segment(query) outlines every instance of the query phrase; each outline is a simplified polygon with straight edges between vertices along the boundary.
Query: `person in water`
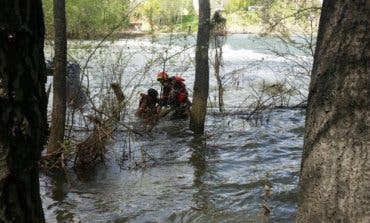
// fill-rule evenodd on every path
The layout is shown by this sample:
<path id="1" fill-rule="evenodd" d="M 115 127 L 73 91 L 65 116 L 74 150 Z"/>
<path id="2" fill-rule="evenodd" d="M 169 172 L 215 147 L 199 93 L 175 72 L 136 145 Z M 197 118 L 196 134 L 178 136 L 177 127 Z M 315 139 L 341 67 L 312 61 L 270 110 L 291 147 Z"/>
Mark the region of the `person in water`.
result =
<path id="1" fill-rule="evenodd" d="M 136 116 L 140 118 L 147 124 L 154 124 L 154 123 L 157 118 L 158 114 L 160 110 L 159 104 L 158 91 L 152 88 L 148 89 L 147 94 L 143 93 L 140 94 L 141 97 L 139 102 L 139 106 L 135 114 Z"/>
<path id="2" fill-rule="evenodd" d="M 159 99 L 159 103 L 160 107 L 170 107 L 174 112 L 171 118 L 178 119 L 186 119 L 189 115 L 190 108 L 191 104 L 190 100 L 188 98 L 188 93 L 184 81 L 186 80 L 181 77 L 175 76 L 169 77 L 165 71 L 162 71 L 157 74 L 157 81 L 159 81 L 161 85 L 161 95 Z"/>

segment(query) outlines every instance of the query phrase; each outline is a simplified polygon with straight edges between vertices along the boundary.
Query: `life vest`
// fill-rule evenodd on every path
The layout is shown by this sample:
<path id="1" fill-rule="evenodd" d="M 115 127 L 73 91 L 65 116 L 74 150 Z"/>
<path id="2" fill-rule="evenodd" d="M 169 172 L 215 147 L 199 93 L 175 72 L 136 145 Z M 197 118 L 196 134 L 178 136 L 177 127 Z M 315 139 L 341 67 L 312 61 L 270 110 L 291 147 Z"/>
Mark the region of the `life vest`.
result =
<path id="1" fill-rule="evenodd" d="M 185 85 L 183 82 L 186 80 L 184 78 L 177 76 L 175 78 L 176 82 L 180 82 L 184 87 Z"/>
<path id="2" fill-rule="evenodd" d="M 169 78 L 168 79 L 168 80 L 162 89 L 161 102 L 161 106 L 166 106 L 168 105 L 177 107 L 184 103 L 188 101 L 188 93 L 186 89 L 185 82 L 184 84 L 185 79 L 181 77 L 177 76 L 173 76 Z"/>
<path id="3" fill-rule="evenodd" d="M 185 79 L 181 77 L 177 76 L 175 78 L 175 82 L 173 87 L 176 91 L 177 92 L 176 99 L 178 102 L 183 103 L 187 101 L 187 94 L 188 94 L 184 83 Z"/>
<path id="4" fill-rule="evenodd" d="M 180 92 L 177 96 L 177 100 L 181 103 L 183 103 L 187 101 L 187 96 L 184 92 Z"/>

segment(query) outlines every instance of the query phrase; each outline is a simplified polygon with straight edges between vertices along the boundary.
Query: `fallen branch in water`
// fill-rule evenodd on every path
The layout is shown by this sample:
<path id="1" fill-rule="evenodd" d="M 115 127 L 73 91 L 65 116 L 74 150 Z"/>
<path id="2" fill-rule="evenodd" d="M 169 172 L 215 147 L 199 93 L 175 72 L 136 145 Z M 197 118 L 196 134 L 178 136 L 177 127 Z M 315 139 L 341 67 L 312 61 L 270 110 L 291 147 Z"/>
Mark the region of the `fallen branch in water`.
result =
<path id="1" fill-rule="evenodd" d="M 125 97 L 122 91 L 120 86 L 116 83 L 112 83 L 111 86 L 115 94 L 118 103 L 113 105 L 108 111 L 109 113 L 108 115 L 104 110 L 93 107 L 93 110 L 99 114 L 97 115 L 92 115 L 86 116 L 94 126 L 93 132 L 83 141 L 76 145 L 76 151 L 74 163 L 74 168 L 78 170 L 90 169 L 99 163 L 103 162 L 106 150 L 106 145 L 109 140 L 113 137 L 114 133 L 117 129 L 117 123 L 119 123 L 120 117 L 121 112 L 124 107 L 124 101 Z M 104 108 L 104 103 L 101 107 Z"/>
<path id="2" fill-rule="evenodd" d="M 95 127 L 92 133 L 81 143 L 77 144 L 76 149 L 76 154 L 74 164 L 74 169 L 88 169 L 94 167 L 98 163 L 104 161 L 104 155 L 106 150 L 105 147 L 106 144 L 109 139 L 112 138 L 115 129 L 108 125 L 106 125 L 107 123 L 94 117 Z"/>
<path id="3" fill-rule="evenodd" d="M 160 114 L 158 114 L 153 117 L 153 121 L 148 127 L 147 131 L 149 132 L 159 123 L 160 119 L 164 118 L 166 116 L 175 109 L 171 108 L 167 109 L 165 108 L 163 109 L 158 113 Z"/>
<path id="4" fill-rule="evenodd" d="M 69 141 L 64 141 L 66 142 L 62 143 L 59 150 L 53 153 L 50 153 L 42 155 L 39 161 L 39 165 L 40 169 L 47 171 L 50 171 L 55 169 L 59 170 L 66 171 L 66 166 L 67 164 L 71 159 L 74 155 L 74 151 Z"/>

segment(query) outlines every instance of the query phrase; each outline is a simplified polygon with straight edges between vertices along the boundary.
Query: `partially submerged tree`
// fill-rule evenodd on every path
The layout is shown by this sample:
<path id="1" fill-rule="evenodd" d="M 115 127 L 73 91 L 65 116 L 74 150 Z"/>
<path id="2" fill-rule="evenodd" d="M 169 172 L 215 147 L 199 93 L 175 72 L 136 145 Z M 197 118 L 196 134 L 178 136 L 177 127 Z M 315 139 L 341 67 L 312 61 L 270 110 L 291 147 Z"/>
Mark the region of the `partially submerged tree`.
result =
<path id="1" fill-rule="evenodd" d="M 0 222 L 44 222 L 43 212 L 39 189 L 38 163 L 47 135 L 46 107 L 47 103 L 45 88 L 46 80 L 44 54 L 43 50 L 44 44 L 44 27 L 41 0 L 22 1 L 4 0 L 0 8 L 0 135 Z"/>
<path id="2" fill-rule="evenodd" d="M 195 58 L 196 62 L 195 80 L 193 94 L 193 103 L 191 111 L 190 124 L 190 129 L 196 133 L 203 133 L 204 131 L 205 118 L 206 114 L 207 104 L 209 85 L 209 65 L 208 58 L 209 60 L 208 51 L 209 47 L 210 27 L 210 0 L 199 0 L 199 21 L 197 39 L 196 54 Z"/>
<path id="3" fill-rule="evenodd" d="M 369 98 L 369 85 L 370 81 L 369 70 L 370 53 L 369 22 L 370 15 L 368 1 L 324 1 L 320 23 L 308 102 L 304 148 L 299 186 L 300 190 L 300 199 L 297 218 L 297 222 L 370 222 L 370 199 L 369 195 L 370 187 L 370 161 L 369 157 L 370 139 L 369 125 L 370 121 Z"/>
<path id="4" fill-rule="evenodd" d="M 211 28 L 211 37 L 212 47 L 214 50 L 214 61 L 210 61 L 213 66 L 215 72 L 214 74 L 217 82 L 218 90 L 218 101 L 219 111 L 222 112 L 224 111 L 224 102 L 223 98 L 225 90 L 223 84 L 224 86 L 223 80 L 224 76 L 222 75 L 221 74 L 222 60 L 223 56 L 223 45 L 225 44 L 226 40 L 226 19 L 222 16 L 220 11 L 216 11 L 213 15 L 212 19 Z"/>
<path id="5" fill-rule="evenodd" d="M 53 3 L 54 11 L 55 37 L 55 49 L 54 64 L 53 87 L 53 101 L 52 120 L 51 125 L 50 136 L 48 144 L 48 153 L 52 153 L 58 150 L 59 146 L 63 142 L 65 131 L 66 109 L 66 83 L 67 49 L 66 28 L 65 5 L 65 0 L 54 0 L 54 5 Z"/>

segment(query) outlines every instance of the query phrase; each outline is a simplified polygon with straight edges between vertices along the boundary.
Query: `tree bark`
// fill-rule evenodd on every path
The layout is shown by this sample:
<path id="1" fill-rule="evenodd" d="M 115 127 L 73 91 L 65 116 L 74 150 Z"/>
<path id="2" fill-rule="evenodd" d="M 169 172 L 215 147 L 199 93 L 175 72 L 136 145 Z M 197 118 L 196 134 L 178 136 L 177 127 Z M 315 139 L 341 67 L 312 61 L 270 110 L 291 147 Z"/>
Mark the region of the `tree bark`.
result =
<path id="1" fill-rule="evenodd" d="M 370 222 L 370 178 L 369 139 L 370 111 L 369 107 L 370 89 L 369 71 L 370 51 L 369 30 L 370 6 L 369 1 L 363 0 L 355 1 L 345 0 L 343 1 L 324 1 L 320 23 L 318 38 L 310 87 L 306 121 L 306 128 L 299 186 L 300 192 L 300 198 L 297 217 L 297 222 Z"/>
<path id="2" fill-rule="evenodd" d="M 0 9 L 0 222 L 44 222 L 43 211 L 39 192 L 38 163 L 47 135 L 47 126 L 46 109 L 47 101 L 45 89 L 46 80 L 44 55 L 43 51 L 44 43 L 44 26 L 41 0 L 16 1 L 12 0 L 3 0 Z"/>
<path id="3" fill-rule="evenodd" d="M 207 105 L 208 94 L 209 88 L 209 65 L 208 58 L 209 60 L 208 51 L 209 47 L 210 27 L 210 0 L 199 0 L 199 21 L 197 39 L 196 54 L 195 58 L 196 62 L 196 70 L 194 87 L 193 92 L 193 102 L 191 111 L 190 122 L 190 129 L 194 132 L 201 135 L 204 131 L 204 127 Z"/>
<path id="4" fill-rule="evenodd" d="M 67 49 L 66 28 L 65 5 L 65 0 L 54 0 L 53 3 L 54 18 L 55 30 L 55 48 L 54 65 L 53 88 L 53 101 L 52 118 L 51 125 L 50 136 L 48 144 L 48 153 L 53 153 L 59 149 L 60 145 L 63 141 L 65 132 L 66 108 L 66 71 Z"/>
<path id="5" fill-rule="evenodd" d="M 218 48 L 216 44 L 215 51 L 215 63 L 214 68 L 215 66 L 215 75 L 218 87 L 218 100 L 219 110 L 220 112 L 224 112 L 224 102 L 223 98 L 224 94 L 224 89 L 222 80 L 220 72 L 222 56 L 222 46 L 219 47 Z M 217 39 L 217 38 L 218 37 L 214 38 Z M 216 39 L 215 41 L 217 41 Z"/>

